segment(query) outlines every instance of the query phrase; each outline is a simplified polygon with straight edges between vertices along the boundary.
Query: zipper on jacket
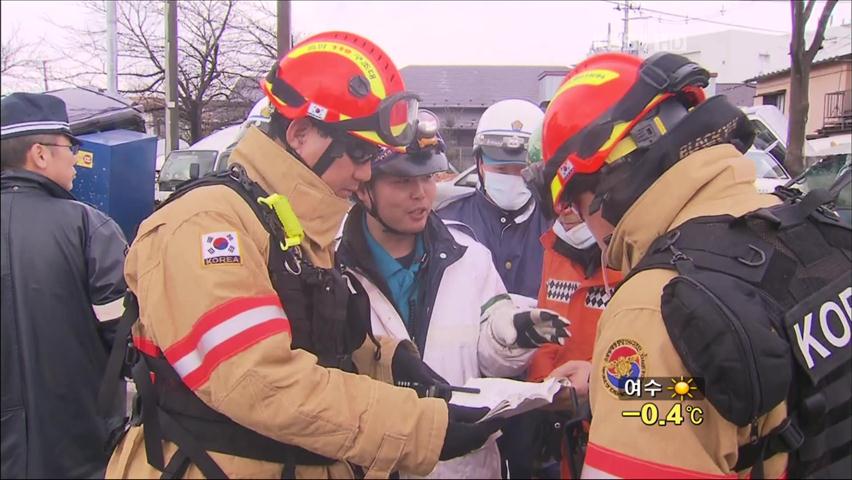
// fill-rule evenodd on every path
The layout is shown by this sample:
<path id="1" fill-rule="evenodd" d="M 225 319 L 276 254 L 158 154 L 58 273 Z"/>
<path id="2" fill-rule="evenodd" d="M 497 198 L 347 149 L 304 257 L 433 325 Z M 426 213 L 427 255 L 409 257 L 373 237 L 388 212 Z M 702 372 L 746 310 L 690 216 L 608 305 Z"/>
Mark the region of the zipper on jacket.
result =
<path id="1" fill-rule="evenodd" d="M 718 297 L 703 285 L 690 277 L 682 276 L 680 278 L 690 283 L 707 295 L 716 302 L 729 324 L 733 326 L 736 332 L 741 349 L 747 353 L 750 360 L 748 363 L 748 370 L 752 388 L 752 409 L 751 414 L 752 436 L 752 440 L 756 442 L 757 424 L 757 413 L 760 403 L 760 390 L 756 365 L 756 361 L 752 344 L 750 339 L 746 334 L 744 328 L 738 319 L 733 315 L 725 304 L 720 301 Z"/>
<path id="2" fill-rule="evenodd" d="M 409 311 L 409 315 L 408 322 L 406 326 L 411 340 L 416 346 L 415 324 L 417 319 L 415 308 L 416 303 L 414 298 L 409 298 L 408 303 Z"/>

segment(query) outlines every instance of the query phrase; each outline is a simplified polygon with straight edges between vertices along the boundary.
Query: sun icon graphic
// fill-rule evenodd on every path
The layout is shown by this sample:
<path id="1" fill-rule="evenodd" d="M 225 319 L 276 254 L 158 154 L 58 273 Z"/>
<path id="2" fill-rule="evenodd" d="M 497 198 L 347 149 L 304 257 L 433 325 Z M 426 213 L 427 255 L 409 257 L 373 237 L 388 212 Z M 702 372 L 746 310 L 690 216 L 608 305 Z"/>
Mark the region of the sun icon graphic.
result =
<path id="1" fill-rule="evenodd" d="M 690 378 L 686 381 L 682 375 L 679 379 L 671 378 L 672 385 L 666 387 L 666 389 L 673 392 L 670 398 L 674 398 L 680 395 L 680 401 L 684 401 L 684 397 L 694 398 L 692 391 L 698 389 L 694 384 L 694 378 Z"/>

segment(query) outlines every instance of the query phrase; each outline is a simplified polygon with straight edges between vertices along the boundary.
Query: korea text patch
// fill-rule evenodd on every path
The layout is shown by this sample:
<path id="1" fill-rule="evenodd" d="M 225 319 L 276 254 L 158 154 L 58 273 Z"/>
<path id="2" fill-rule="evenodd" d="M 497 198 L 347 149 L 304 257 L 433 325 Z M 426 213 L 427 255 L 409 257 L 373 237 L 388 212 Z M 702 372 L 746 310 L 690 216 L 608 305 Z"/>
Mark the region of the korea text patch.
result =
<path id="1" fill-rule="evenodd" d="M 236 232 L 214 232 L 205 234 L 201 236 L 202 259 L 204 265 L 222 265 L 220 264 L 236 265 L 241 264 L 241 260 L 239 246 L 239 241 Z"/>

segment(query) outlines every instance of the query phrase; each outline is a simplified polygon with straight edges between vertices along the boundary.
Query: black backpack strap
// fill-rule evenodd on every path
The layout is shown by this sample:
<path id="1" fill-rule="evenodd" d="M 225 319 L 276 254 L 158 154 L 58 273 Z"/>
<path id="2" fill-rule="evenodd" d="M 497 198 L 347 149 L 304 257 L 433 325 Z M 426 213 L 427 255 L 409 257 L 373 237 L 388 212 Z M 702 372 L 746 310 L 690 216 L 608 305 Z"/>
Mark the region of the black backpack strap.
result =
<path id="1" fill-rule="evenodd" d="M 787 418 L 779 425 L 767 434 L 754 442 L 739 446 L 737 463 L 733 470 L 739 472 L 751 467 L 752 471 L 751 478 L 763 478 L 762 469 L 763 460 L 768 459 L 779 453 L 792 452 L 803 445 L 805 437 L 797 423 L 792 416 Z"/>
<path id="2" fill-rule="evenodd" d="M 193 436 L 177 423 L 174 418 L 161 408 L 157 392 L 152 382 L 151 371 L 148 367 L 145 357 L 133 367 L 133 378 L 139 390 L 139 394 L 142 400 L 142 422 L 144 426 L 144 441 L 148 463 L 155 468 L 163 472 L 162 478 L 178 478 L 182 476 L 190 462 L 197 465 L 206 478 L 227 478 L 223 471 L 193 437 Z M 164 439 L 169 439 L 179 448 L 168 464 L 164 463 L 163 444 Z"/>
<path id="3" fill-rule="evenodd" d="M 803 196 L 796 190 L 780 187 L 773 193 L 783 200 L 782 204 L 760 209 L 745 216 L 758 216 L 776 225 L 781 230 L 792 228 L 803 223 L 820 208 L 836 199 L 836 195 L 825 189 L 814 189 Z"/>
<path id="4" fill-rule="evenodd" d="M 131 332 L 133 324 L 138 320 L 139 314 L 138 303 L 135 295 L 129 290 L 125 293 L 124 302 L 124 311 L 116 327 L 115 340 L 108 359 L 98 395 L 98 410 L 103 415 L 107 415 L 114 402 L 114 396 L 120 380 L 123 376 L 129 376 L 129 369 L 138 359 L 136 350 L 131 346 Z"/>
<path id="5" fill-rule="evenodd" d="M 209 479 L 214 478 L 228 478 L 222 470 L 194 437 L 166 412 L 160 409 L 159 414 L 162 430 L 178 447 L 178 450 L 164 470 L 164 475 L 160 478 L 181 478 L 189 463 L 196 465 L 204 476 Z"/>
<path id="6" fill-rule="evenodd" d="M 186 181 L 178 185 L 172 195 L 165 201 L 159 205 L 158 209 L 163 207 L 192 190 L 207 186 L 222 185 L 228 187 L 244 200 L 270 235 L 271 239 L 270 245 L 284 245 L 286 241 L 286 230 L 272 207 L 259 202 L 260 198 L 265 198 L 269 195 L 261 186 L 250 178 L 242 165 L 238 163 L 232 163 L 227 170 L 207 175 L 198 179 Z M 300 264 L 307 261 L 301 257 L 299 248 L 290 248 L 283 252 L 286 267 L 298 276 L 301 269 Z"/>

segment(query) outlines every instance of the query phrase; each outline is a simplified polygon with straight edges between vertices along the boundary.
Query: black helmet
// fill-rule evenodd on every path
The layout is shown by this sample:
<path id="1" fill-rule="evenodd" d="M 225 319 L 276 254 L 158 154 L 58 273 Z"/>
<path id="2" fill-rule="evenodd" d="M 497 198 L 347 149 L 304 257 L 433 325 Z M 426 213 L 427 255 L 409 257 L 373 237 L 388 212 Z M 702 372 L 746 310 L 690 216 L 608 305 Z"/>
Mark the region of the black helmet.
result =
<path id="1" fill-rule="evenodd" d="M 430 111 L 420 109 L 418 115 L 417 136 L 413 142 L 402 151 L 384 148 L 372 165 L 372 171 L 374 176 L 382 174 L 404 177 L 414 177 L 428 175 L 447 170 L 449 165 L 445 153 L 446 147 L 438 131 L 439 124 L 437 116 Z"/>

